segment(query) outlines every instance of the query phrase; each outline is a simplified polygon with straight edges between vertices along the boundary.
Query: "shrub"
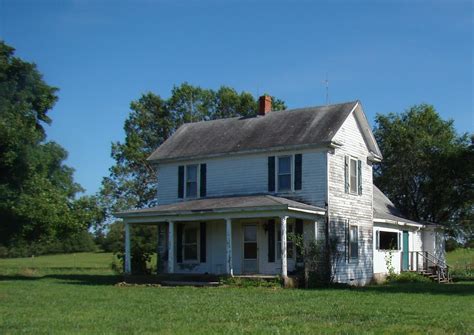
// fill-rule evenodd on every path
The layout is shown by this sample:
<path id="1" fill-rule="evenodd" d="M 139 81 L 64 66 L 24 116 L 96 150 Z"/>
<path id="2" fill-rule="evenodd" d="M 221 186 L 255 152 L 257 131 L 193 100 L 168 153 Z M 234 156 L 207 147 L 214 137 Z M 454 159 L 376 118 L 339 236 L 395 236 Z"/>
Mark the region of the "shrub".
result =
<path id="1" fill-rule="evenodd" d="M 454 269 L 450 271 L 450 275 L 453 281 L 457 282 L 460 281 L 474 281 L 474 269 L 472 268 L 467 268 L 463 269 Z"/>
<path id="2" fill-rule="evenodd" d="M 387 282 L 392 283 L 429 283 L 433 282 L 430 279 L 423 276 L 417 273 L 411 272 L 401 272 L 403 273 L 389 275 L 387 278 Z"/>
<path id="3" fill-rule="evenodd" d="M 257 287 L 278 288 L 282 287 L 280 278 L 268 280 L 261 278 L 252 278 L 230 277 L 223 277 L 219 280 L 221 284 L 233 287 L 247 288 L 248 287 Z"/>
<path id="4" fill-rule="evenodd" d="M 454 239 L 452 238 L 450 238 L 446 240 L 445 244 L 445 248 L 446 252 L 454 251 L 456 249 L 462 247 L 462 244 L 461 244 Z"/>

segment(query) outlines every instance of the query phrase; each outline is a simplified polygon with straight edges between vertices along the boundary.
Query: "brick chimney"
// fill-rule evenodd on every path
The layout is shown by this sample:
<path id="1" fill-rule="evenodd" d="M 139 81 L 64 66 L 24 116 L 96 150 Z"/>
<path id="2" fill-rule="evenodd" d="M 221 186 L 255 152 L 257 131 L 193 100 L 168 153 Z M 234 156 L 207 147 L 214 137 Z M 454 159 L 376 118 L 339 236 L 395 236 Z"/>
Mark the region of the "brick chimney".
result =
<path id="1" fill-rule="evenodd" d="M 271 112 L 272 106 L 272 101 L 270 96 L 264 95 L 259 98 L 259 106 L 258 115 L 264 116 L 270 112 Z"/>

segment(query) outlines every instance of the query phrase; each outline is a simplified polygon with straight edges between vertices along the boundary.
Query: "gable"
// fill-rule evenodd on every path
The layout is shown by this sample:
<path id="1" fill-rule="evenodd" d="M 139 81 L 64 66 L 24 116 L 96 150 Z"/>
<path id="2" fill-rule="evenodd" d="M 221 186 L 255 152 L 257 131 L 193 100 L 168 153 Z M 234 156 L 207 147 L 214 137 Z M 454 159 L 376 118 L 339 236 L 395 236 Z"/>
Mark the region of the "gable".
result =
<path id="1" fill-rule="evenodd" d="M 351 142 L 346 144 L 354 146 L 356 143 L 364 143 L 367 150 L 372 160 L 379 161 L 382 159 L 382 155 L 366 117 L 360 102 L 357 102 L 357 104 L 336 133 L 334 137 L 334 141 L 340 144 L 344 144 L 344 142 Z"/>
<path id="2" fill-rule="evenodd" d="M 289 149 L 322 146 L 328 146 L 332 140 L 337 131 L 351 113 L 358 102 L 347 103 L 324 106 L 272 112 L 264 116 L 232 118 L 184 124 L 147 159 L 154 162 L 179 160 L 218 156 L 223 154 L 248 153 L 278 149 L 282 150 Z"/>

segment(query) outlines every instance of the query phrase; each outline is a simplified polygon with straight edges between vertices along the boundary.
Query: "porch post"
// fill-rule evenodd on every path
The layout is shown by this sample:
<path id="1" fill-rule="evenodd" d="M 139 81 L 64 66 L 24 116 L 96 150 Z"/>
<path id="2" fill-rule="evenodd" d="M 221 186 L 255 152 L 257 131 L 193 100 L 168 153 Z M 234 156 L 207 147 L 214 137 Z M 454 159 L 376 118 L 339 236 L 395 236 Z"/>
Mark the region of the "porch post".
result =
<path id="1" fill-rule="evenodd" d="M 168 238 L 168 273 L 174 273 L 174 223 L 173 221 L 169 221 Z"/>
<path id="2" fill-rule="evenodd" d="M 283 216 L 280 218 L 281 222 L 281 259 L 282 265 L 281 274 L 283 278 L 287 278 L 287 222 L 288 216 Z"/>
<path id="3" fill-rule="evenodd" d="M 229 218 L 226 218 L 226 268 L 226 272 L 231 276 L 233 276 L 233 271 L 232 252 L 232 227 L 231 222 L 233 221 Z"/>
<path id="4" fill-rule="evenodd" d="M 125 230 L 125 269 L 124 269 L 126 274 L 130 274 L 131 272 L 131 261 L 130 242 L 130 227 L 129 223 L 125 222 L 124 226 Z"/>

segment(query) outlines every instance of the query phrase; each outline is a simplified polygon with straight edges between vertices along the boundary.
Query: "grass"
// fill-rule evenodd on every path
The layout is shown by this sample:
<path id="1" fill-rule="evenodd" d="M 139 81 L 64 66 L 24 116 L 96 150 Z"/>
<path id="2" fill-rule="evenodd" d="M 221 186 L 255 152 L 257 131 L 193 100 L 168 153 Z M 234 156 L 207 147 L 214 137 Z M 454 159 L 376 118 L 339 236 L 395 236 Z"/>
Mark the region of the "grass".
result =
<path id="1" fill-rule="evenodd" d="M 76 262 L 72 264 L 71 255 L 43 256 L 33 259 L 16 259 L 0 260 L 0 334 L 33 333 L 154 333 L 176 334 L 241 333 L 429 333 L 437 334 L 452 333 L 474 333 L 474 322 L 471 315 L 474 310 L 474 281 L 447 285 L 429 284 L 396 284 L 358 288 L 307 290 L 289 290 L 257 287 L 241 288 L 203 288 L 181 287 L 177 288 L 134 286 L 120 287 L 113 284 L 122 280 L 108 268 L 113 259 L 111 254 L 99 253 L 76 254 Z"/>
<path id="2" fill-rule="evenodd" d="M 447 254 L 447 262 L 451 268 L 450 270 L 453 280 L 458 281 L 474 281 L 474 249 L 460 248 L 448 253 Z"/>

